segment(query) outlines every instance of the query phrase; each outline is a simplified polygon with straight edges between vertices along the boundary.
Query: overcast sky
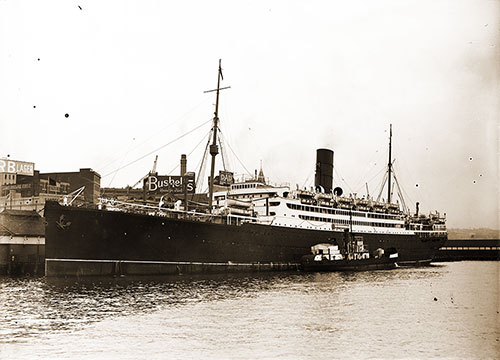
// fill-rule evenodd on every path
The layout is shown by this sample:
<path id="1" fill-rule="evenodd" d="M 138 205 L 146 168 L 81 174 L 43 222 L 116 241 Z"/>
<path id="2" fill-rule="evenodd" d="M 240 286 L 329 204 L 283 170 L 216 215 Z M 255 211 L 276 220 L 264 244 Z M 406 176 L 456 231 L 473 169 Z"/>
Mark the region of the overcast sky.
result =
<path id="1" fill-rule="evenodd" d="M 252 172 L 262 163 L 265 174 L 272 182 L 303 186 L 313 185 L 316 148 L 326 147 L 335 150 L 335 183 L 348 193 L 366 194 L 366 182 L 372 195 L 377 195 L 387 158 L 389 124 L 393 124 L 393 154 L 395 171 L 412 210 L 418 200 L 423 211 L 437 210 L 447 214 L 449 227 L 498 227 L 499 211 L 500 27 L 500 2 L 483 0 L 415 1 L 128 1 L 34 1 L 0 0 L 0 157 L 34 162 L 39 171 L 74 171 L 88 166 L 102 174 L 101 186 L 121 187 L 134 184 L 152 168 L 155 155 L 159 155 L 158 172 L 178 174 L 180 153 L 188 154 L 188 170 L 198 172 L 214 109 L 215 94 L 202 92 L 216 87 L 218 59 L 222 59 L 224 86 L 232 86 L 221 93 L 220 117 L 231 169 L 237 173 Z M 159 150 L 155 150 L 198 127 L 188 135 Z"/>

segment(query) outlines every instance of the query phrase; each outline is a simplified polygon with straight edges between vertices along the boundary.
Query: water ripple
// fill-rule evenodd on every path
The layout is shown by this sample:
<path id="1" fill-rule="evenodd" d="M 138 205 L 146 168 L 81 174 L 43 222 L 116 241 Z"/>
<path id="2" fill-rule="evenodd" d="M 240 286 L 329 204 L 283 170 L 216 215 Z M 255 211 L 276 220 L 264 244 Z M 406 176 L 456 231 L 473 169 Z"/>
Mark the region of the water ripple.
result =
<path id="1" fill-rule="evenodd" d="M 421 268 L 353 273 L 266 273 L 247 275 L 220 275 L 135 278 L 53 279 L 45 278 L 0 278 L 0 354 L 20 358 L 43 358 L 66 357 L 75 349 L 79 350 L 77 358 L 164 358 L 166 348 L 170 358 L 370 358 L 423 358 L 427 357 L 482 358 L 494 357 L 499 350 L 498 305 L 498 262 L 461 262 Z"/>

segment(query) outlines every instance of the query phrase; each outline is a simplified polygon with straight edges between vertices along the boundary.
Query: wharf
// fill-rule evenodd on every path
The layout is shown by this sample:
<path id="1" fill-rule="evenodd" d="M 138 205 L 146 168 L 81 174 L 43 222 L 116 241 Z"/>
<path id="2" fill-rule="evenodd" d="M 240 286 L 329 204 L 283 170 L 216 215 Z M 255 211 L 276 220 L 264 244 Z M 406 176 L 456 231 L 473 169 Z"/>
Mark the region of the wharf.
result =
<path id="1" fill-rule="evenodd" d="M 45 237 L 44 220 L 36 211 L 24 210 L 6 210 L 0 211 L 0 275 L 44 275 L 45 249 Z"/>
<path id="2" fill-rule="evenodd" d="M 438 251 L 434 257 L 434 261 L 450 261 L 473 260 L 500 260 L 500 239 L 471 239 L 451 240 L 449 239 Z"/>

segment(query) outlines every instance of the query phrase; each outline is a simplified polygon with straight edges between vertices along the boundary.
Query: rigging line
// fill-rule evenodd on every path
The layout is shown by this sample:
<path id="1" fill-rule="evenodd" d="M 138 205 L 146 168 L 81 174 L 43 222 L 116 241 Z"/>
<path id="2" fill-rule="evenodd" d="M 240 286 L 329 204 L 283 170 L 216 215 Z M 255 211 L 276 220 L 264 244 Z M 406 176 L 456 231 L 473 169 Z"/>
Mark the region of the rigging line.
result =
<path id="1" fill-rule="evenodd" d="M 401 187 L 402 195 L 403 195 L 411 202 L 409 203 L 414 203 L 414 202 L 412 198 L 408 193 L 404 187 L 402 185 Z M 398 185 L 399 188 L 399 182 L 396 178 L 395 176 L 396 182 Z M 399 173 L 399 170 L 398 171 Z"/>
<path id="2" fill-rule="evenodd" d="M 252 176 L 252 175 L 245 166 L 242 162 L 238 157 L 232 148 L 229 144 L 230 143 L 226 143 L 228 147 L 239 162 L 247 173 L 247 175 Z"/>
<path id="3" fill-rule="evenodd" d="M 143 141 L 135 146 L 135 147 L 129 150 L 134 150 L 141 146 L 152 139 L 155 135 L 156 136 L 167 129 L 185 118 L 202 104 L 208 101 L 209 100 L 204 99 L 196 105 L 171 123 L 167 125 L 158 131 L 155 131 L 153 135 Z M 99 172 L 103 170 L 109 166 L 117 161 L 119 159 L 115 159 L 104 165 L 95 171 Z M 120 152 L 116 152 L 114 156 Z"/>
<path id="4" fill-rule="evenodd" d="M 200 176 L 199 176 L 197 181 L 196 186 L 197 189 L 202 188 L 203 190 L 203 187 L 205 180 L 205 175 L 207 170 L 207 166 L 209 154 L 208 149 L 210 148 L 207 148 L 207 153 L 205 157 L 206 158 L 204 162 L 203 161 L 202 166 L 200 169 Z M 206 188 L 207 190 L 209 186 L 207 181 L 207 186 Z M 204 189 L 201 193 L 206 192 Z"/>
<path id="5" fill-rule="evenodd" d="M 341 174 L 339 170 L 338 166 L 336 166 L 336 171 L 340 177 L 340 178 L 346 186 L 350 189 L 351 193 L 354 193 L 353 189 L 352 189 Z"/>
<path id="6" fill-rule="evenodd" d="M 229 155 L 226 150 L 226 143 L 227 145 L 226 139 L 222 132 L 220 128 L 219 127 L 220 137 L 219 137 L 221 149 L 221 154 L 223 158 L 223 163 L 225 160 L 225 170 L 228 171 L 232 168 L 230 160 Z"/>
<path id="7" fill-rule="evenodd" d="M 405 158 L 406 153 L 403 151 L 398 151 L 398 157 L 402 159 L 403 160 L 398 163 L 401 164 L 400 169 L 401 171 L 402 169 L 403 179 L 405 176 L 403 175 L 409 176 L 411 181 L 416 181 L 414 180 L 418 178 L 413 175 L 412 168 L 411 166 L 407 167 L 407 164 L 412 164 L 412 162 L 406 160 L 406 156 Z M 396 140 L 394 142 L 394 149 L 397 150 L 401 148 L 400 143 L 397 137 L 396 136 Z"/>
<path id="8" fill-rule="evenodd" d="M 399 183 L 396 177 L 394 177 L 397 189 L 398 195 L 399 198 L 404 212 L 406 213 L 409 212 L 409 209 L 406 204 L 401 188 L 399 185 Z"/>
<path id="9" fill-rule="evenodd" d="M 198 190 L 199 188 L 203 186 L 207 163 L 208 163 L 209 152 L 209 148 L 212 135 L 212 132 L 210 132 L 209 138 L 201 160 L 199 169 L 198 176 L 195 183 L 195 193 L 192 194 L 191 199 L 192 201 L 197 190 L 198 193 L 203 193 L 203 189 L 202 191 Z"/>
<path id="10" fill-rule="evenodd" d="M 116 171 L 121 170 L 137 162 L 154 153 L 177 141 L 191 133 L 197 130 L 208 123 L 212 121 L 212 119 L 209 120 L 201 124 L 195 128 L 184 134 L 167 143 L 156 149 L 127 164 L 122 167 L 121 167 L 114 171 Z M 104 177 L 108 176 L 114 172 L 112 172 L 102 176 Z"/>
<path id="11" fill-rule="evenodd" d="M 203 180 L 205 172 L 206 162 L 207 157 L 208 159 L 208 152 L 210 144 L 212 132 L 212 128 L 209 133 L 209 135 L 207 143 L 201 162 L 198 174 L 199 174 L 195 186 L 198 190 L 200 184 L 203 185 Z M 201 180 L 201 184 L 200 183 L 200 178 Z"/>
<path id="12" fill-rule="evenodd" d="M 196 166 L 195 169 L 201 170 L 201 166 L 205 160 L 205 159 L 207 152 L 208 147 L 209 149 L 211 138 L 212 140 L 212 129 L 210 129 L 208 136 L 207 145 L 206 145 L 202 156 Z"/>
<path id="13" fill-rule="evenodd" d="M 122 158 L 122 159 L 119 166 L 121 166 L 123 163 L 126 157 L 132 149 L 132 146 L 129 147 L 129 148 Z M 118 169 L 114 172 L 113 176 L 110 181 L 108 185 L 108 188 L 110 188 L 113 181 L 117 174 L 119 169 Z M 105 191 L 104 189 L 103 194 L 104 196 Z"/>
<path id="14" fill-rule="evenodd" d="M 16 233 L 12 231 L 7 227 L 2 224 L 0 224 L 0 226 L 1 226 L 5 229 L 11 234 L 9 235 L 16 235 Z"/>
<path id="15" fill-rule="evenodd" d="M 268 167 L 266 167 L 266 173 L 269 172 L 272 176 L 272 178 L 277 180 L 279 183 L 279 185 L 284 185 L 288 183 L 283 181 L 282 181 L 280 177 L 278 177 L 274 171 L 272 166 Z M 271 178 L 269 175 L 268 178 L 267 176 L 269 182 Z"/>
<path id="16" fill-rule="evenodd" d="M 225 155 L 223 150 L 222 141 L 222 134 L 219 127 L 218 126 L 219 134 L 218 141 L 221 152 L 222 163 L 224 171 L 228 171 L 226 169 L 226 162 Z"/>
<path id="17" fill-rule="evenodd" d="M 227 150 L 226 145 L 228 141 L 227 140 L 224 133 L 223 135 L 221 131 L 221 140 L 224 147 L 223 148 L 223 155 L 224 155 L 228 170 L 228 171 L 232 171 L 230 170 L 233 169 L 233 165 L 232 164 L 233 162 L 231 157 Z"/>
<path id="18" fill-rule="evenodd" d="M 369 170 L 368 168 L 373 161 L 374 155 L 372 158 L 367 164 L 365 168 L 354 184 L 355 184 L 355 188 L 361 187 L 364 185 L 359 185 L 359 183 L 363 181 L 363 178 L 366 178 L 371 170 L 375 167 L 378 162 L 379 164 L 380 159 L 386 155 L 387 151 L 383 152 L 381 152 L 375 162 L 375 166 L 374 164 Z M 380 170 L 379 173 L 381 172 Z"/>
<path id="19" fill-rule="evenodd" d="M 380 175 L 380 173 L 383 173 L 381 172 L 387 169 L 384 167 L 382 167 L 373 177 L 366 181 L 366 183 L 370 183 L 373 179 Z M 361 185 L 360 187 L 355 190 L 358 191 L 365 185 Z"/>
<path id="20" fill-rule="evenodd" d="M 208 134 L 203 135 L 202 139 L 198 142 L 192 150 L 187 155 L 188 158 L 198 147 L 205 139 L 207 135 L 211 133 L 211 130 L 210 130 L 206 133 Z M 176 169 L 180 167 L 180 163 L 178 161 L 177 165 L 167 174 L 172 174 Z"/>
<path id="21" fill-rule="evenodd" d="M 404 188 L 402 188 L 402 190 L 406 197 L 411 203 L 412 204 L 416 203 L 414 202 L 412 197 L 408 194 Z"/>
<path id="22" fill-rule="evenodd" d="M 378 196 L 376 201 L 379 202 L 381 196 L 385 185 L 387 181 L 389 187 L 389 167 L 387 167 L 386 170 L 386 172 L 383 179 Z M 396 161 L 396 159 L 394 159 L 391 163 L 391 169 L 393 170 L 393 166 Z M 388 191 L 391 191 L 391 195 L 392 195 L 392 190 L 390 190 L 388 187 Z M 394 173 L 394 171 L 390 171 L 392 172 L 390 173 Z"/>
<path id="23" fill-rule="evenodd" d="M 448 186 L 451 182 L 456 180 L 457 177 L 462 176 L 463 176 L 463 172 L 467 171 L 467 168 L 471 169 L 470 168 L 468 164 L 466 164 L 462 166 L 457 166 L 454 168 L 455 172 L 449 175 L 452 175 L 447 179 L 446 183 L 443 179 L 442 186 Z"/>
<path id="24" fill-rule="evenodd" d="M 401 187 L 400 187 L 398 179 L 396 177 L 396 173 L 399 173 L 399 166 L 397 171 L 396 172 L 396 167 L 393 165 L 396 163 L 396 159 L 395 158 L 392 162 L 392 168 L 391 166 L 392 171 L 391 172 L 394 179 L 394 183 L 397 185 L 399 196 L 400 199 L 403 204 L 405 203 L 404 199 L 402 198 L 403 194 L 401 191 Z M 400 162 L 398 164 L 402 162 L 400 160 Z M 394 186 L 393 184 L 393 188 L 394 190 Z M 391 194 L 392 196 L 392 191 Z"/>
<path id="25" fill-rule="evenodd" d="M 210 142 L 212 137 L 212 133 L 213 129 L 211 128 L 208 134 L 208 140 L 202 157 L 199 164 L 196 165 L 195 169 L 198 169 L 198 166 L 199 165 L 198 177 L 195 182 L 195 190 L 191 196 L 191 201 L 193 201 L 196 191 L 199 187 L 199 185 L 203 185 L 203 180 L 201 180 L 201 184 L 200 183 L 200 179 L 203 179 L 205 173 L 206 161 L 208 157 Z"/>
<path id="26" fill-rule="evenodd" d="M 397 186 L 398 194 L 399 197 L 401 201 L 403 207 L 403 211 L 406 212 L 407 210 L 406 204 L 402 193 L 401 188 L 398 181 L 396 176 L 394 172 L 393 174 L 394 178 L 396 186 Z"/>
<path id="27" fill-rule="evenodd" d="M 376 150 L 371 157 L 367 164 L 363 170 L 360 175 L 354 183 L 355 184 L 355 188 L 361 187 L 360 182 L 362 182 L 364 177 L 365 178 L 366 178 L 371 170 L 372 169 L 368 169 L 370 165 L 376 158 L 374 167 L 377 163 L 379 163 L 382 158 L 385 157 L 388 152 L 388 148 L 383 148 L 383 151 L 379 151 L 379 149 L 376 149 Z"/>
<path id="28" fill-rule="evenodd" d="M 402 190 L 405 196 L 410 202 L 410 204 L 415 204 L 415 202 L 413 200 L 408 194 L 404 188 L 402 188 Z M 408 208 L 409 210 L 409 205 Z M 411 213 L 411 210 L 410 211 Z"/>
<path id="29" fill-rule="evenodd" d="M 224 171 L 227 171 L 226 161 L 226 157 L 224 155 L 224 151 L 221 149 L 223 149 L 222 144 L 222 140 L 220 136 L 219 137 L 218 139 L 217 139 L 219 143 L 220 151 L 222 162 L 222 169 L 223 167 Z"/>
<path id="30" fill-rule="evenodd" d="M 309 182 L 309 180 L 311 176 L 314 172 L 316 165 L 314 165 L 309 173 L 309 174 L 303 184 L 302 188 L 305 188 Z"/>
<path id="31" fill-rule="evenodd" d="M 387 181 L 388 173 L 387 169 L 385 169 L 386 171 L 383 178 L 381 182 L 380 189 L 380 190 L 376 199 L 376 202 L 379 202 L 380 200 L 381 195 L 385 185 Z"/>

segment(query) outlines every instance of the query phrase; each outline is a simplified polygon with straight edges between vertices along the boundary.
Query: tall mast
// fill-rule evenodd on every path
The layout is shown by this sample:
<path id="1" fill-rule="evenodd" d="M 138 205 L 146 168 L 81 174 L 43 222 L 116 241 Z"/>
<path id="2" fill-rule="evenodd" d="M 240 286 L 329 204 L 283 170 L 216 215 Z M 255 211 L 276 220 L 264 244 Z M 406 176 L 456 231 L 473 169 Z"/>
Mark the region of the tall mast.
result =
<path id="1" fill-rule="evenodd" d="M 213 130 L 213 140 L 210 146 L 210 153 L 212 157 L 211 162 L 211 169 L 209 183 L 209 205 L 210 213 L 212 210 L 213 185 L 214 180 L 215 162 L 216 156 L 218 153 L 217 139 L 218 121 L 219 120 L 218 115 L 219 95 L 220 89 L 220 82 L 222 78 L 223 80 L 221 65 L 221 59 L 219 59 L 218 78 L 217 82 L 216 97 L 215 111 L 214 115 L 212 132 Z"/>
<path id="2" fill-rule="evenodd" d="M 388 193 L 387 202 L 390 203 L 391 203 L 391 180 L 392 162 L 391 158 L 392 138 L 392 124 L 390 124 L 390 132 L 389 147 L 389 151 L 388 170 Z"/>

